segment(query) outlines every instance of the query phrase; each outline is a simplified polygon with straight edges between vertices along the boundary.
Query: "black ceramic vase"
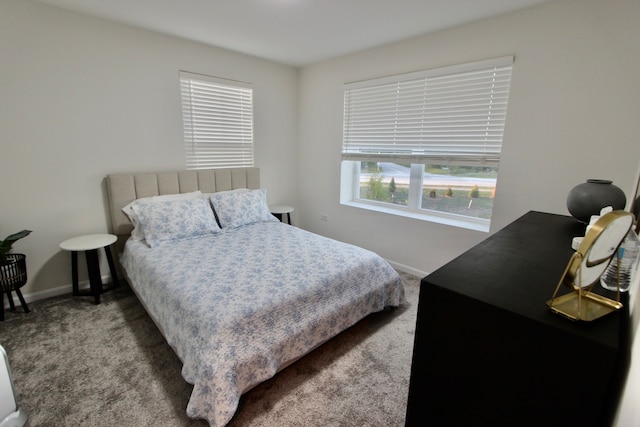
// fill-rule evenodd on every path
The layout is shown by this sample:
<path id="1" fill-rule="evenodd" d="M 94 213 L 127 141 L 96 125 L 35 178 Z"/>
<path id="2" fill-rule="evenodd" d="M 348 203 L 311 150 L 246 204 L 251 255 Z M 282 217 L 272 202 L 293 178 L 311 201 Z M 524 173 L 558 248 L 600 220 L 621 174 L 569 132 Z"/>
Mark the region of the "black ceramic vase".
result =
<path id="1" fill-rule="evenodd" d="M 571 215 L 580 221 L 585 223 L 589 222 L 592 215 L 599 215 L 602 208 L 610 206 L 615 210 L 624 210 L 626 203 L 626 197 L 623 191 L 609 180 L 593 179 L 588 179 L 586 183 L 579 184 L 570 191 L 567 197 L 567 207 Z"/>

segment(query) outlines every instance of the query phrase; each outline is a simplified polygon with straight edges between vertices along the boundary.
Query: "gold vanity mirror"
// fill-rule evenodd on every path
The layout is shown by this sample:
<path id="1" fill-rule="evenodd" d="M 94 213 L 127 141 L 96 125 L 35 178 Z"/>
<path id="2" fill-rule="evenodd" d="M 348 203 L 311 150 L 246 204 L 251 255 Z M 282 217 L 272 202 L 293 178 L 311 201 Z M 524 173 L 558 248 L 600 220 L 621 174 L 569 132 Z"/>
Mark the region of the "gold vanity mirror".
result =
<path id="1" fill-rule="evenodd" d="M 572 320 L 592 321 L 621 308 L 619 291 L 616 301 L 592 292 L 592 288 L 606 269 L 633 224 L 633 214 L 620 210 L 605 214 L 592 225 L 568 263 L 561 279 L 556 288 L 552 298 L 547 303 L 551 310 Z M 568 293 L 558 297 L 558 293 L 563 284 L 572 290 Z"/>

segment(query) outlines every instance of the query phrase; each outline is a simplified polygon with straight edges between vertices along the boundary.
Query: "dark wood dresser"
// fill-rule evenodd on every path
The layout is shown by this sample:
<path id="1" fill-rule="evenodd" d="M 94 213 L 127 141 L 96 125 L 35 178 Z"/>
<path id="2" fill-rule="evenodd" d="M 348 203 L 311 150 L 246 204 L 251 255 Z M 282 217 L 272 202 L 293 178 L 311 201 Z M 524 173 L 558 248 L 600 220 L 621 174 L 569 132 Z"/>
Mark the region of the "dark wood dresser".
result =
<path id="1" fill-rule="evenodd" d="M 585 226 L 572 217 L 531 211 L 422 280 L 421 285 L 406 420 L 406 426 L 511 426 L 581 426 L 609 426 L 612 421 L 629 364 L 629 317 L 623 293 L 624 309 L 592 322 L 574 322 L 551 312 L 545 302 L 551 298 L 572 254 L 571 243 L 573 237 L 584 235 Z M 594 291 L 613 297 L 597 284 Z"/>

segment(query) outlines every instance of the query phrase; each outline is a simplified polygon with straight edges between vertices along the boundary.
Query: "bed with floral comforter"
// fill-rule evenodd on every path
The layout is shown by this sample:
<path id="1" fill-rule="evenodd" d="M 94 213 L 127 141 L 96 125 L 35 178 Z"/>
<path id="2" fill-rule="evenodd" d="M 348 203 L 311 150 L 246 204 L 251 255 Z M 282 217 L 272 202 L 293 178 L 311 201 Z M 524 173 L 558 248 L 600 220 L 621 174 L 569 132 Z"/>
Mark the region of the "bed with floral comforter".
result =
<path id="1" fill-rule="evenodd" d="M 213 426 L 223 426 L 231 420 L 237 408 L 241 394 L 275 375 L 278 371 L 370 314 L 405 302 L 403 285 L 398 273 L 385 261 L 373 252 L 311 233 L 278 221 L 269 214 L 264 190 L 227 192 L 193 196 L 187 200 L 170 200 L 129 209 L 137 215 L 135 231 L 128 240 L 120 260 L 129 282 L 140 300 L 182 362 L 182 377 L 194 386 L 187 408 L 188 417 L 205 419 Z M 206 206 L 217 214 L 217 221 L 210 221 Z"/>

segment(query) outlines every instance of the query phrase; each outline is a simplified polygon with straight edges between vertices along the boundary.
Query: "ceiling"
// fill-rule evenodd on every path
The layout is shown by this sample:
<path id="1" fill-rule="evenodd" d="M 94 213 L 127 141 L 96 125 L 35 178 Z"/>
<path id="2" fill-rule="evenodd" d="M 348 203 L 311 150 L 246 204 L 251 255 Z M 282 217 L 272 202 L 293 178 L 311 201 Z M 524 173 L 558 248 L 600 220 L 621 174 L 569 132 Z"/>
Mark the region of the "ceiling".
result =
<path id="1" fill-rule="evenodd" d="M 294 66 L 302 66 L 372 47 L 548 2 L 554 0 L 37 0 L 43 3 L 126 24 L 220 47 Z"/>

